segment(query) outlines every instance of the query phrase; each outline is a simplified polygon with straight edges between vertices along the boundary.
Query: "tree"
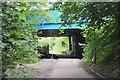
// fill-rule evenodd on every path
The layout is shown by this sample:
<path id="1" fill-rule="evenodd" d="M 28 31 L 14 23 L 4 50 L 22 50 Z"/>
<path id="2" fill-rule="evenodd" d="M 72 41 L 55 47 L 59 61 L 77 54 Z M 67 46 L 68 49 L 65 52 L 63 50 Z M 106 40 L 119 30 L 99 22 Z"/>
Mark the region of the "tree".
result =
<path id="1" fill-rule="evenodd" d="M 13 2 L 3 2 L 2 5 L 2 38 L 1 46 L 0 47 L 2 51 L 2 63 L 3 77 L 5 77 L 5 76 L 4 72 L 9 68 L 11 69 L 16 67 L 17 64 L 21 65 L 26 63 L 30 63 L 37 62 L 38 60 L 38 56 L 40 56 L 36 53 L 36 49 L 38 45 L 37 42 L 37 38 L 35 37 L 33 37 L 32 33 L 34 30 L 34 26 L 40 24 L 43 17 L 44 16 L 46 16 L 46 20 L 49 17 L 48 12 L 49 11 L 41 10 L 37 10 L 40 8 L 32 9 L 38 4 L 39 4 L 39 6 L 45 5 L 45 3 L 31 3 Z M 38 17 L 38 18 L 35 17 L 39 16 Z"/>
<path id="2" fill-rule="evenodd" d="M 70 25 L 76 22 L 78 22 L 80 27 L 83 26 L 80 24 L 86 24 L 87 26 L 88 27 L 84 27 L 83 37 L 84 36 L 86 40 L 86 45 L 84 47 L 85 59 L 86 57 L 87 61 L 91 62 L 92 59 L 96 59 L 93 57 L 96 55 L 97 55 L 97 63 L 105 61 L 109 56 L 111 54 L 115 56 L 116 55 L 118 55 L 119 45 L 120 37 L 119 39 L 120 34 L 119 29 L 120 31 L 119 24 L 119 10 L 120 12 L 119 4 L 118 2 L 114 3 L 106 2 L 95 3 L 89 2 L 90 3 L 74 2 L 69 2 L 61 3 L 63 2 L 58 2 L 54 4 L 53 10 L 58 10 L 62 12 L 61 16 L 60 17 L 63 23 L 63 26 Z M 116 50 L 116 52 L 113 51 Z"/>

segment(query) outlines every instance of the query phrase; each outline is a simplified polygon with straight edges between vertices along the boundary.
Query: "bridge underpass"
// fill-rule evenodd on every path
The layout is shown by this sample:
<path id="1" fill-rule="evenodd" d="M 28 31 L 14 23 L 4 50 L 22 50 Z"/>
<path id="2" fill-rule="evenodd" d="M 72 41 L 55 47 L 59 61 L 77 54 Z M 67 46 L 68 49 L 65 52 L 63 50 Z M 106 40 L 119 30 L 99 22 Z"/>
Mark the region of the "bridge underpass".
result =
<path id="1" fill-rule="evenodd" d="M 79 60 L 83 58 L 82 52 L 83 54 L 83 50 L 82 47 L 78 44 L 81 43 L 81 44 L 85 43 L 85 39 L 80 33 L 83 31 L 79 29 L 64 29 L 64 33 L 60 34 L 58 33 L 60 33 L 59 29 L 48 29 L 40 30 L 40 28 L 37 34 L 40 37 L 60 37 L 62 36 L 69 37 L 69 52 L 70 50 L 73 54 L 68 55 L 58 54 L 54 54 L 55 57 L 57 57 L 57 59 L 47 59 L 45 58 L 39 61 L 38 63 L 34 64 L 28 64 L 27 67 L 30 67 L 35 68 L 39 70 L 38 73 L 33 73 L 32 75 L 36 78 L 40 78 L 49 79 L 47 80 L 51 79 L 51 80 L 59 78 L 62 79 L 79 79 L 83 80 L 81 79 L 97 80 L 98 78 L 102 79 L 97 75 L 95 74 L 97 73 L 92 72 L 85 63 L 81 60 Z M 51 53 L 49 58 L 51 58 L 52 54 Z M 42 30 L 42 34 L 38 34 L 41 32 Z"/>
<path id="2" fill-rule="evenodd" d="M 79 30 L 78 24 L 79 26 L 79 22 L 77 22 L 71 25 L 72 26 L 66 25 L 67 26 L 62 26 L 62 22 L 60 18 L 59 17 L 61 13 L 62 12 L 54 11 L 50 11 L 50 13 L 52 17 L 52 22 L 49 22 L 43 19 L 41 24 L 38 26 L 36 26 L 36 30 L 38 31 L 37 34 L 38 37 L 69 37 L 69 54 L 71 55 L 61 55 L 55 54 L 53 55 L 57 57 L 55 58 L 78 58 L 82 59 L 83 57 L 82 53 L 83 53 L 82 45 L 81 47 L 79 44 L 84 44 L 85 42 L 85 38 L 81 35 L 83 34 L 79 34 L 83 31 L 80 29 Z M 85 23 L 80 24 L 83 26 L 85 26 Z M 62 32 L 62 34 L 60 30 L 64 30 L 64 32 Z M 42 31 L 42 35 L 41 33 Z"/>
<path id="3" fill-rule="evenodd" d="M 59 54 L 55 54 L 53 55 L 57 57 L 57 59 L 47 59 L 45 58 L 39 61 L 38 63 L 34 64 L 29 64 L 25 66 L 35 68 L 39 70 L 38 73 L 33 73 L 32 75 L 36 78 L 44 78 L 49 80 L 50 78 L 51 80 L 59 78 L 64 79 L 68 79 L 66 78 L 71 79 L 69 78 L 74 79 L 82 79 L 80 80 L 84 79 L 97 80 L 98 78 L 102 79 L 97 75 L 95 74 L 97 73 L 92 72 L 85 63 L 81 60 L 79 60 L 83 58 L 82 52 L 83 54 L 83 50 L 82 47 L 78 44 L 81 43 L 81 44 L 85 43 L 85 39 L 80 33 L 83 31 L 79 29 L 64 29 L 64 33 L 60 34 L 58 33 L 60 33 L 59 29 L 46 29 L 42 30 L 42 29 L 40 31 L 40 28 L 37 34 L 40 37 L 60 37 L 62 36 L 69 37 L 69 51 L 70 51 L 74 54 L 67 55 Z M 42 31 L 42 34 L 38 34 L 41 32 Z M 52 56 L 52 54 L 49 55 Z M 49 58 L 51 58 L 50 56 Z"/>
<path id="4" fill-rule="evenodd" d="M 54 54 L 50 54 L 50 57 L 47 57 L 46 58 L 39 61 L 38 63 L 34 64 L 29 64 L 26 66 L 34 68 L 39 69 L 38 73 L 33 73 L 33 76 L 36 78 L 48 78 L 52 80 L 52 79 L 57 78 L 71 78 L 76 79 L 74 78 L 78 79 L 77 78 L 82 80 L 82 78 L 98 78 L 98 76 L 97 76 L 93 73 L 92 75 L 92 73 L 84 63 L 81 59 L 83 58 L 83 54 L 82 56 L 83 51 L 82 47 L 79 44 L 79 43 L 84 44 L 85 42 L 85 38 L 80 34 L 82 31 L 83 30 L 79 29 L 76 23 L 71 26 L 73 27 L 66 26 L 68 27 L 63 27 L 60 29 L 64 29 L 64 33 L 60 33 L 59 29 L 62 23 L 42 23 L 41 25 L 36 28 L 38 32 L 37 31 L 37 36 L 40 37 L 69 37 L 69 50 L 71 54 L 69 55 L 55 54 L 53 55 L 59 59 L 45 59 L 47 58 L 51 58 L 51 56 Z M 42 35 L 41 33 L 42 31 Z M 47 54 L 49 54 L 48 52 Z"/>
<path id="5" fill-rule="evenodd" d="M 45 53 L 47 54 L 46 58 L 51 55 L 52 56 L 54 57 L 52 58 L 77 58 L 82 59 L 83 57 L 82 53 L 83 55 L 83 50 L 81 45 L 80 47 L 80 44 L 84 44 L 85 42 L 85 41 L 84 37 L 80 34 L 82 31 L 81 29 L 74 28 L 70 29 L 72 28 L 67 28 L 63 30 L 65 31 L 62 33 L 61 33 L 59 29 L 39 29 L 37 33 L 37 36 L 40 37 L 69 37 L 69 49 L 68 54 L 53 54 Z M 50 25 L 55 25 L 51 23 L 48 24 L 47 22 L 47 26 Z M 41 32 L 42 32 L 42 34 L 38 34 Z"/>

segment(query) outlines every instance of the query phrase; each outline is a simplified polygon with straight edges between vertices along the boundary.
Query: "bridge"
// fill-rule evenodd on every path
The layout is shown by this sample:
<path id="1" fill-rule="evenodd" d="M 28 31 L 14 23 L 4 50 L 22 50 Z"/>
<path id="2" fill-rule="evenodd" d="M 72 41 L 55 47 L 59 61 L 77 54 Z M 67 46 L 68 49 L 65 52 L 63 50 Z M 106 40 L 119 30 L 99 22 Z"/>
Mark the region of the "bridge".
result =
<path id="1" fill-rule="evenodd" d="M 55 57 L 60 58 L 81 58 L 79 59 L 83 58 L 83 54 L 82 56 L 83 51 L 82 46 L 78 45 L 81 44 L 85 43 L 85 39 L 80 33 L 84 30 L 79 29 L 79 27 L 77 25 L 80 23 L 75 23 L 70 26 L 72 27 L 68 26 L 62 26 L 62 22 L 59 21 L 57 22 L 48 23 L 50 22 L 44 22 L 35 28 L 39 31 L 37 31 L 37 36 L 42 37 L 61 37 L 66 36 L 64 37 L 69 37 L 69 55 L 65 54 L 67 55 L 59 54 L 54 54 Z M 63 30 L 63 33 L 61 33 L 61 30 Z M 42 35 L 41 33 L 42 31 Z"/>

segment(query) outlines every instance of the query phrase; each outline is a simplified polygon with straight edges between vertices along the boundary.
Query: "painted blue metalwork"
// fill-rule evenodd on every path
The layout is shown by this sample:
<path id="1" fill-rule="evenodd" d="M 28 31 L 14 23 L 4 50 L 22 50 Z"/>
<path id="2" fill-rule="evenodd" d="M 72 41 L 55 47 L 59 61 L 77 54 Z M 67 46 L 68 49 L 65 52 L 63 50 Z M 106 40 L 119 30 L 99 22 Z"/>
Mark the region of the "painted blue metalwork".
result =
<path id="1" fill-rule="evenodd" d="M 66 26 L 61 26 L 62 23 L 45 23 L 41 25 L 36 27 L 36 29 L 42 30 L 47 29 L 78 29 L 78 25 L 77 27 L 78 23 L 70 25 L 72 26 L 71 27 L 69 26 L 68 26 L 64 27 Z"/>
<path id="2" fill-rule="evenodd" d="M 49 22 L 43 19 L 42 21 L 42 25 L 41 23 L 40 25 L 35 27 L 35 29 L 43 30 L 48 29 L 78 29 L 78 25 L 77 27 L 78 23 L 75 23 L 71 25 L 71 28 L 70 26 L 66 26 L 65 28 L 65 26 L 61 26 L 62 23 L 60 18 L 59 17 L 61 13 L 62 12 L 59 12 L 55 10 L 56 11 L 50 11 L 49 13 L 51 14 L 52 18 L 51 22 Z M 82 25 L 85 26 L 85 24 Z"/>

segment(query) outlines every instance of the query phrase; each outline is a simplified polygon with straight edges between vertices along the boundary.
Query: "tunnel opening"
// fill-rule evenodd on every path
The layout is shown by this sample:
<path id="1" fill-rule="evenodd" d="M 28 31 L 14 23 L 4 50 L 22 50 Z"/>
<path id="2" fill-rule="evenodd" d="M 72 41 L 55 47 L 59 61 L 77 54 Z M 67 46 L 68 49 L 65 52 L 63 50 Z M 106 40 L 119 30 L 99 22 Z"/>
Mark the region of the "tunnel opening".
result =
<path id="1" fill-rule="evenodd" d="M 44 53 L 43 52 L 44 57 L 41 58 L 56 58 L 54 59 L 63 58 L 77 58 L 82 59 L 83 57 L 83 50 L 81 44 L 83 44 L 85 41 L 84 37 L 79 33 L 83 31 L 79 29 L 71 29 L 69 30 L 65 30 L 63 34 L 58 34 L 60 33 L 59 30 L 42 30 L 42 34 L 37 34 L 42 40 L 42 38 L 46 39 L 44 38 L 48 39 L 47 41 L 43 40 L 46 42 L 49 42 L 47 46 L 46 45 L 46 49 Z M 51 38 L 51 42 L 50 40 Z M 66 42 L 65 40 L 66 38 Z"/>
<path id="2" fill-rule="evenodd" d="M 49 48 L 48 53 L 52 53 L 51 54 L 53 53 L 56 54 L 63 54 L 67 52 L 68 50 L 69 52 L 69 38 L 67 37 L 39 37 L 38 42 L 40 45 L 47 46 L 48 44 L 48 50 Z"/>

